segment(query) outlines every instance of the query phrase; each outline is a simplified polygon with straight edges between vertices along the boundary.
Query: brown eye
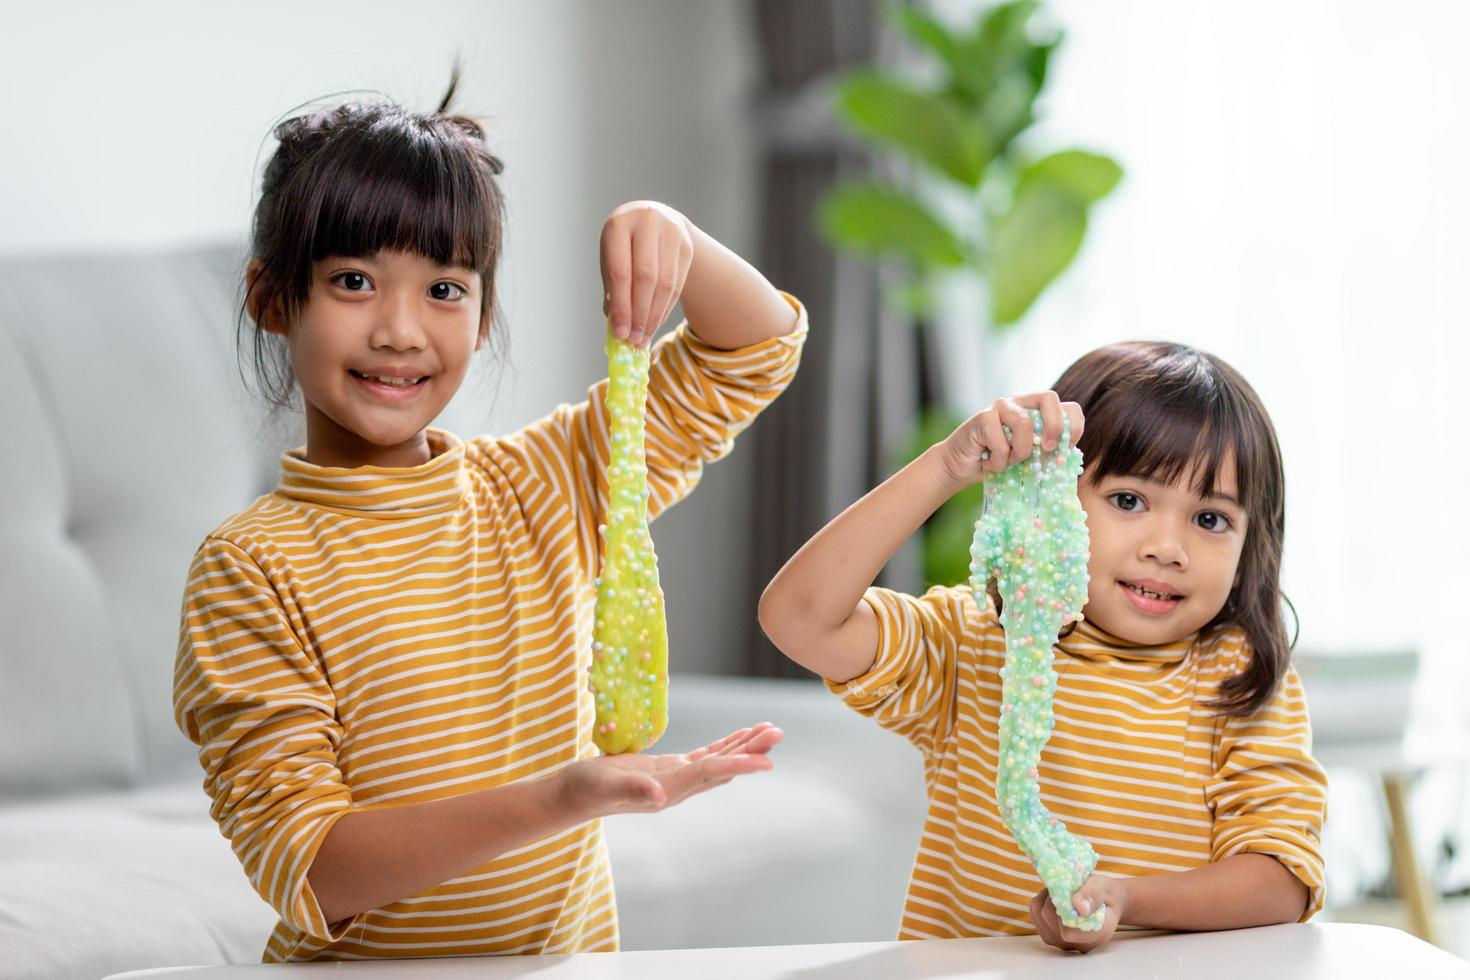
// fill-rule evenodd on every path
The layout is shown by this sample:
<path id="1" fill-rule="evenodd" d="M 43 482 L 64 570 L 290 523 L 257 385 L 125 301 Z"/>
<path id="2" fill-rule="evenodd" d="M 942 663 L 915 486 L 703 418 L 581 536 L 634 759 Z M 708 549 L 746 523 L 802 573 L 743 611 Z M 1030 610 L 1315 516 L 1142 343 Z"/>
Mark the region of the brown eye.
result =
<path id="1" fill-rule="evenodd" d="M 1222 532 L 1231 526 L 1228 518 L 1220 512 L 1209 511 L 1197 515 L 1196 521 L 1199 526 L 1208 531 L 1216 533 Z"/>
<path id="2" fill-rule="evenodd" d="M 1137 495 L 1126 492 L 1119 492 L 1109 495 L 1109 499 L 1118 509 L 1128 512 L 1132 512 L 1138 509 L 1141 502 Z"/>
<path id="3" fill-rule="evenodd" d="M 436 300 L 453 301 L 462 298 L 465 294 L 465 290 L 457 284 L 450 282 L 439 282 L 430 287 L 431 296 Z"/>
<path id="4" fill-rule="evenodd" d="M 349 291 L 365 291 L 370 284 L 366 276 L 358 272 L 345 272 L 334 275 L 330 281 L 338 283 Z"/>

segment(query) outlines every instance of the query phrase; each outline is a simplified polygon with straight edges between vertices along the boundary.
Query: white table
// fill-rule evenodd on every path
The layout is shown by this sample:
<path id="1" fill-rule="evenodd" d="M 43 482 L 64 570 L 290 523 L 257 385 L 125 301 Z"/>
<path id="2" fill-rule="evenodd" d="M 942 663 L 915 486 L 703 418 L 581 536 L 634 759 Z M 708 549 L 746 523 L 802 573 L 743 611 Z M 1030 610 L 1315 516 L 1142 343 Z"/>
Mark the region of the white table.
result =
<path id="1" fill-rule="evenodd" d="M 300 964 L 187 967 L 119 973 L 104 980 L 163 978 L 170 980 L 249 980 L 323 979 L 326 972 L 351 973 L 353 978 L 392 977 L 396 980 L 492 979 L 534 977 L 538 980 L 645 980 L 672 978 L 763 980 L 902 980 L 906 978 L 1086 978 L 1090 980 L 1137 980 L 1141 978 L 1179 978 L 1183 980 L 1246 980 L 1254 977 L 1299 980 L 1338 980 L 1360 977 L 1429 980 L 1470 977 L 1470 964 L 1399 930 L 1371 925 L 1324 923 L 1193 934 L 1132 933 L 1119 935 L 1105 948 L 1084 956 L 1060 952 L 1031 937 L 598 953 L 533 957 L 483 957 Z"/>

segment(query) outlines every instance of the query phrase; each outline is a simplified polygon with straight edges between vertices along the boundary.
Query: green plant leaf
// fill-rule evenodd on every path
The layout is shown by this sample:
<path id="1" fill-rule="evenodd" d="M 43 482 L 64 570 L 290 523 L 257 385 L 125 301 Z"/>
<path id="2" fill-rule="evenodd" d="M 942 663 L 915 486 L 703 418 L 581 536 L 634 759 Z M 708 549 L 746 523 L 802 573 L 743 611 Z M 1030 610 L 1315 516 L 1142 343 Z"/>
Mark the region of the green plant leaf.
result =
<path id="1" fill-rule="evenodd" d="M 934 169 L 969 187 L 977 186 L 993 154 L 989 138 L 978 122 L 967 115 L 963 106 L 948 94 L 915 89 L 893 77 L 878 71 L 861 71 L 844 77 L 837 85 L 838 108 L 857 133 L 878 142 L 890 144 L 906 150 Z"/>
<path id="2" fill-rule="evenodd" d="M 1035 122 L 1034 107 L 1038 92 L 1027 73 L 1013 71 L 1001 75 L 993 85 L 983 109 L 982 116 L 986 128 L 998 146 L 1008 147 L 1017 136 Z"/>
<path id="3" fill-rule="evenodd" d="M 901 468 L 916 459 L 932 446 L 944 440 L 964 421 L 958 414 L 943 406 L 930 405 L 922 410 L 906 443 L 901 458 L 894 461 L 894 469 Z"/>
<path id="4" fill-rule="evenodd" d="M 1054 153 L 1030 165 L 1023 172 L 1019 183 L 1024 186 L 1027 182 L 1046 182 L 1069 193 L 1085 204 L 1091 204 L 1111 193 L 1122 177 L 1122 170 L 1118 163 L 1110 157 L 1081 150 L 1074 149 Z"/>
<path id="5" fill-rule="evenodd" d="M 919 8 L 900 3 L 886 7 L 889 17 L 903 29 L 912 39 L 933 51 L 947 64 L 953 68 L 957 65 L 960 54 L 956 40 L 944 24 Z"/>
<path id="6" fill-rule="evenodd" d="M 983 484 L 976 483 L 952 496 L 925 525 L 921 553 L 922 564 L 927 586 L 940 585 L 949 586 L 969 582 L 970 548 L 974 532 L 974 522 L 980 517 L 983 507 Z"/>
<path id="7" fill-rule="evenodd" d="M 964 89 L 979 115 L 998 155 L 1035 120 L 1034 104 L 1044 81 L 1047 60 L 1060 39 L 1058 33 L 1039 41 L 1034 38 L 1030 22 L 1039 5 L 1033 0 L 1018 0 L 982 10 L 974 32 L 957 37 L 957 56 L 954 66 L 957 85 Z"/>
<path id="8" fill-rule="evenodd" d="M 926 586 L 959 584 L 968 581 L 969 552 L 974 522 L 979 517 L 983 503 L 983 484 L 976 483 L 951 497 L 924 525 L 921 546 L 921 564 Z M 894 468 L 901 468 L 950 435 L 964 419 L 944 406 L 929 406 L 922 411 Z"/>
<path id="9" fill-rule="evenodd" d="M 990 241 L 990 280 L 993 322 L 997 327 L 1014 323 L 1026 312 L 1044 288 L 1064 270 L 1076 254 L 1086 230 L 1086 205 L 1069 192 L 1048 181 L 1032 180 L 1018 185 L 1010 207 L 995 223 Z"/>
<path id="10" fill-rule="evenodd" d="M 957 267 L 967 263 L 967 249 L 952 230 L 909 196 L 874 183 L 850 183 L 830 189 L 819 204 L 818 226 L 828 241 L 835 245 L 872 254 L 895 253 L 906 257 L 921 267 Z"/>
<path id="11" fill-rule="evenodd" d="M 1013 71 L 1022 66 L 1029 60 L 1031 50 L 1036 46 L 1030 31 L 1031 19 L 1041 5 L 1035 0 L 1015 0 L 980 10 L 976 29 L 968 42 L 975 58 L 982 59 L 992 66 L 992 71 L 997 74 Z"/>
<path id="12" fill-rule="evenodd" d="M 1110 157 L 1076 149 L 1054 153 L 1025 167 L 1018 181 L 1010 207 L 993 225 L 989 242 L 992 319 L 998 327 L 1018 321 L 1041 293 L 1074 259 L 1086 231 L 1089 207 L 1117 187 L 1123 169 Z"/>
<path id="13" fill-rule="evenodd" d="M 1051 56 L 1060 44 L 1063 37 L 1063 32 L 1059 31 L 1048 42 L 1034 46 L 1026 60 L 1026 71 L 1031 80 L 1033 87 L 1039 93 L 1045 85 Z"/>

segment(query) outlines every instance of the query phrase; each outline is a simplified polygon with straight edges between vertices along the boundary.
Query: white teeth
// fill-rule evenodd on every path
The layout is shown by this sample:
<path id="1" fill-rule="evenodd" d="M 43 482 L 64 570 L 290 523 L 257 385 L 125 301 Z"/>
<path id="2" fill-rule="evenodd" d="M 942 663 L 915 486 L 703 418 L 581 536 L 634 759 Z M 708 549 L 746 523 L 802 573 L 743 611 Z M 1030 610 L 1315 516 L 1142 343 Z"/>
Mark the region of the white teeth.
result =
<path id="1" fill-rule="evenodd" d="M 1153 598 L 1160 599 L 1171 599 L 1175 596 L 1154 592 L 1134 585 L 1126 584 L 1130 589 L 1142 595 Z"/>
<path id="2" fill-rule="evenodd" d="M 416 384 L 421 379 L 393 379 L 376 376 L 366 375 L 362 375 L 365 379 L 396 387 L 407 387 Z"/>

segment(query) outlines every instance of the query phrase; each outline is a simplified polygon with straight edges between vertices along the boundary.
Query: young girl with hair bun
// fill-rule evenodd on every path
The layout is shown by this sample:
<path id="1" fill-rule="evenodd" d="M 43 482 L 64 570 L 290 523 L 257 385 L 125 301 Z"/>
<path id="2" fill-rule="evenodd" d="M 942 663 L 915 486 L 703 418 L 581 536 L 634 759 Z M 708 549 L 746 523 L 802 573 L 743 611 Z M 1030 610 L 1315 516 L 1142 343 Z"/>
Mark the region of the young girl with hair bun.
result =
<path id="1" fill-rule="evenodd" d="M 390 102 L 349 102 L 282 122 L 256 207 L 244 307 L 257 375 L 268 397 L 283 405 L 297 389 L 305 412 L 306 446 L 282 454 L 279 486 L 209 534 L 195 554 L 184 593 L 174 695 L 177 724 L 197 745 L 214 816 L 258 892 L 281 917 L 264 950 L 265 961 L 617 950 L 619 926 L 601 816 L 661 810 L 740 775 L 765 770 L 780 730 L 758 724 L 684 755 L 600 755 L 591 740 L 596 709 L 588 684 L 609 445 L 604 382 L 516 433 L 464 439 L 430 425 L 462 383 L 473 354 L 496 337 L 496 272 L 502 245 L 501 165 L 474 120 L 448 111 L 455 83 L 435 113 L 415 113 Z M 601 272 L 615 337 L 645 347 L 677 301 L 688 319 L 652 346 L 646 408 L 649 519 L 679 501 L 794 375 L 808 324 L 802 306 L 673 208 L 639 200 L 614 209 L 600 233 Z M 585 342 L 603 348 L 606 324 L 592 307 Z"/>

